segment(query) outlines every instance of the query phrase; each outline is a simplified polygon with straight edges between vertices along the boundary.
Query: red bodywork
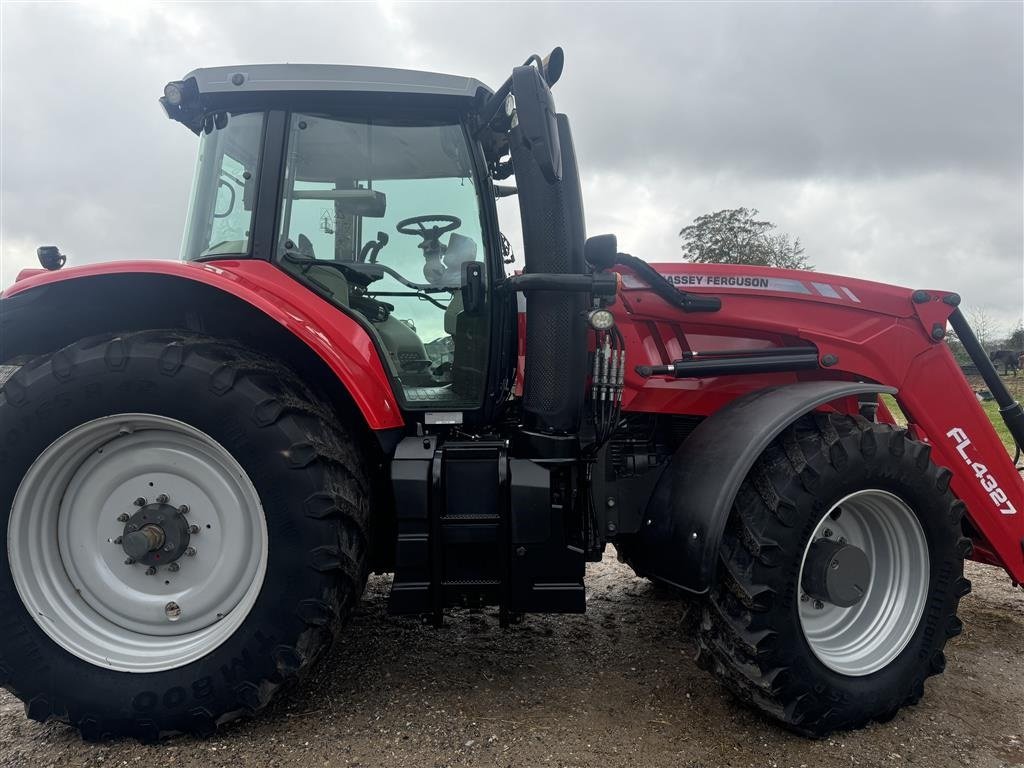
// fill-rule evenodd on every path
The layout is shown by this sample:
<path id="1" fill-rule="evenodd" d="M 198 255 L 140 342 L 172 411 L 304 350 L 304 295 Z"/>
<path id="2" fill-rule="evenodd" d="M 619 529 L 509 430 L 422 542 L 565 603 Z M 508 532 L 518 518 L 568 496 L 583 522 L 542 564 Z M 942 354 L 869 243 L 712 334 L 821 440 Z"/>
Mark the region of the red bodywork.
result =
<path id="1" fill-rule="evenodd" d="M 931 444 L 933 461 L 952 470 L 951 488 L 966 505 L 975 533 L 975 559 L 1003 566 L 1016 582 L 1024 582 L 1024 483 L 946 345 L 932 336 L 935 327 L 943 329 L 954 307 L 942 301 L 950 292 L 928 290 L 928 301 L 915 304 L 908 289 L 831 275 L 750 267 L 674 263 L 653 266 L 684 290 L 721 296 L 722 306 L 719 312 L 686 314 L 668 305 L 623 269 L 620 301 L 613 307 L 629 353 L 623 409 L 634 412 L 707 415 L 750 390 L 808 379 L 868 380 L 898 388 L 897 399 L 916 438 Z M 227 260 L 203 264 L 150 261 L 101 264 L 40 274 L 33 270 L 6 292 L 7 297 L 46 283 L 96 275 L 132 272 L 172 275 L 213 285 L 256 306 L 308 344 L 344 383 L 372 429 L 400 428 L 405 423 L 373 342 L 361 325 L 272 265 L 260 261 Z M 684 352 L 804 345 L 815 344 L 820 356 L 834 355 L 838 362 L 826 368 L 806 372 L 680 379 L 639 377 L 635 365 L 662 365 L 681 358 Z M 857 401 L 834 406 L 856 414 Z M 892 419 L 884 406 L 878 418 Z"/>

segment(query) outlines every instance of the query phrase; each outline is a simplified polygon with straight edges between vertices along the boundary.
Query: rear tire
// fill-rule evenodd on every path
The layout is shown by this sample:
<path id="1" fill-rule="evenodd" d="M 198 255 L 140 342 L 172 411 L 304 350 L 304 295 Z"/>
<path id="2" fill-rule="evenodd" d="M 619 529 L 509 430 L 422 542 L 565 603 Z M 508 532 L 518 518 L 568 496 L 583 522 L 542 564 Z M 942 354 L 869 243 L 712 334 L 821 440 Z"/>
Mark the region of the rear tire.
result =
<path id="1" fill-rule="evenodd" d="M 369 483 L 356 439 L 287 367 L 233 343 L 178 331 L 148 331 L 86 339 L 24 365 L 0 390 L 0 533 L 0 683 L 24 702 L 28 717 L 39 721 L 58 720 L 76 727 L 87 740 L 129 735 L 148 742 L 178 733 L 209 735 L 227 721 L 262 710 L 278 692 L 303 677 L 326 648 L 362 593 L 367 578 Z M 171 599 L 205 558 L 213 584 L 221 572 L 253 578 L 252 600 L 225 603 L 226 611 L 209 614 L 210 641 L 175 660 L 165 649 L 199 635 L 181 634 L 169 623 L 157 637 L 136 627 L 153 621 L 152 601 Z M 153 575 L 118 551 L 117 528 L 159 493 L 164 484 L 184 489 L 180 495 L 199 498 L 207 509 L 185 510 L 196 554 L 182 551 L 176 567 L 159 563 Z M 32 550 L 49 529 L 29 526 L 34 500 L 47 492 L 45 469 L 62 465 L 53 452 L 76 442 L 75 468 L 50 475 L 70 489 L 58 488 L 59 498 L 69 498 L 106 471 L 111 477 L 97 504 L 61 505 L 60 530 L 75 521 L 71 540 Z M 79 564 L 116 587 L 121 603 L 106 604 L 95 590 L 95 606 L 83 588 L 84 609 L 64 610 L 59 595 L 65 586 L 76 590 L 84 585 L 61 571 L 60 564 L 74 573 Z M 150 436 L 159 451 L 180 451 L 181 462 L 156 462 L 124 446 L 139 436 Z M 219 570 L 217 565 L 262 547 L 262 569 Z M 188 468 L 205 449 L 222 459 L 200 462 L 222 468 L 209 477 L 190 476 Z M 233 481 L 222 467 L 237 467 L 238 488 L 250 487 L 256 495 L 216 496 L 216 488 Z M 101 651 L 106 638 L 123 639 L 123 653 L 105 660 Z M 240 498 L 233 518 L 210 499 Z M 158 441 L 165 434 L 195 440 L 183 446 Z M 137 506 L 121 503 L 128 487 L 141 498 Z M 181 624 L 194 617 L 184 603 L 180 607 Z M 106 633 L 89 635 L 89 622 L 103 626 Z M 97 439 L 95 425 L 115 425 Z M 121 457 L 104 465 L 103 451 Z M 62 614 L 55 621 L 39 604 Z M 234 627 L 230 634 L 214 632 L 221 625 Z M 152 648 L 155 662 L 147 661 L 146 648 Z M 170 498 L 174 506 L 189 499 Z"/>
<path id="2" fill-rule="evenodd" d="M 944 643 L 963 629 L 956 613 L 959 600 L 971 590 L 963 574 L 963 562 L 972 545 L 962 532 L 963 504 L 949 492 L 950 472 L 931 463 L 929 447 L 890 426 L 837 415 L 813 415 L 796 422 L 764 452 L 743 483 L 735 501 L 721 547 L 718 583 L 705 602 L 699 637 L 700 659 L 741 699 L 803 734 L 816 737 L 892 718 L 900 708 L 922 698 L 925 678 L 944 671 Z M 919 558 L 892 557 L 890 596 L 905 595 L 910 607 L 901 614 L 893 608 L 879 608 L 878 621 L 847 625 L 865 628 L 859 657 L 845 640 L 822 641 L 821 623 L 813 625 L 813 614 L 821 603 L 803 597 L 801 571 L 808 545 L 828 524 L 839 502 L 858 498 L 858 491 L 879 503 L 865 507 L 864 516 L 878 513 L 879 529 L 901 531 L 892 550 L 914 552 L 912 542 L 920 541 L 928 578 L 921 578 Z M 822 604 L 822 611 L 833 611 L 837 628 L 874 605 L 866 598 L 852 609 Z M 874 557 L 872 579 L 884 583 L 878 569 L 882 557 Z M 902 529 L 894 518 L 907 516 Z"/>

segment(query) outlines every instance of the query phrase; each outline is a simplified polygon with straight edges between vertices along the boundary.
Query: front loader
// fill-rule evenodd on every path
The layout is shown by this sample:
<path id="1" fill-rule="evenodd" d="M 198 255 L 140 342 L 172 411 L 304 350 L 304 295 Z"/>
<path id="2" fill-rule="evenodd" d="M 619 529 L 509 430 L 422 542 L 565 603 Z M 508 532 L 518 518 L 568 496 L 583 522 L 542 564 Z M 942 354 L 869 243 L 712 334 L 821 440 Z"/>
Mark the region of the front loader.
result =
<path id="1" fill-rule="evenodd" d="M 647 262 L 619 251 L 613 235 L 587 237 L 572 133 L 550 94 L 563 64 L 558 48 L 546 60 L 532 55 L 496 92 L 470 78 L 353 66 L 263 65 L 201 69 L 167 85 L 160 101 L 169 117 L 199 136 L 199 153 L 180 261 L 135 260 L 69 267 L 56 247 L 40 248 L 41 270 L 27 270 L 0 297 L 0 550 L 0 683 L 23 700 L 29 718 L 67 722 L 88 739 L 206 734 L 238 716 L 256 713 L 309 671 L 343 627 L 371 572 L 393 573 L 389 610 L 443 626 L 458 606 L 493 609 L 503 627 L 536 612 L 585 612 L 587 567 L 611 544 L 637 574 L 689 594 L 700 604 L 699 659 L 744 701 L 803 734 L 818 736 L 888 718 L 923 695 L 926 677 L 943 671 L 945 642 L 962 631 L 956 607 L 971 585 L 962 575 L 965 557 L 1003 568 L 1015 583 L 1024 581 L 1024 483 L 943 341 L 951 324 L 985 378 L 1018 445 L 1024 444 L 1024 420 L 947 290 L 900 288 L 848 277 L 756 267 Z M 512 275 L 494 199 L 518 196 L 525 267 Z"/>

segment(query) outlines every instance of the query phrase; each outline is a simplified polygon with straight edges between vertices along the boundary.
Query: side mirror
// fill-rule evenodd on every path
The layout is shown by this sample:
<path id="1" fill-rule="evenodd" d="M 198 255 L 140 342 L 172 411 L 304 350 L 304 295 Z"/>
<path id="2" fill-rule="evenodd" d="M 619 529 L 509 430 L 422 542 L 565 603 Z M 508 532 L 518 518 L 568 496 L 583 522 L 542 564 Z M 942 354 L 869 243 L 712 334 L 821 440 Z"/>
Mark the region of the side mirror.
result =
<path id="1" fill-rule="evenodd" d="M 520 139 L 529 150 L 547 182 L 552 183 L 560 181 L 562 176 L 562 162 L 554 102 L 549 88 L 540 69 L 529 65 L 515 67 L 512 76 L 512 93 L 515 97 L 516 119 L 513 123 L 513 129 L 518 124 Z"/>

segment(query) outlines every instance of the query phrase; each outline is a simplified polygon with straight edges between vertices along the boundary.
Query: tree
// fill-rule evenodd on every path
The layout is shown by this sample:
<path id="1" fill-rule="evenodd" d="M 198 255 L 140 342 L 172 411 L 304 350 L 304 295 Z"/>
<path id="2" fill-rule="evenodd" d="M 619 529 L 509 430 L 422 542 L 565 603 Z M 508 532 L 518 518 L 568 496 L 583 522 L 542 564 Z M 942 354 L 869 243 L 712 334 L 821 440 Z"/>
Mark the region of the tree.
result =
<path id="1" fill-rule="evenodd" d="M 1006 348 L 1020 352 L 1024 350 L 1024 320 L 1019 320 L 1005 343 Z"/>
<path id="2" fill-rule="evenodd" d="M 697 217 L 692 224 L 683 228 L 679 234 L 683 241 L 682 248 L 684 258 L 688 261 L 699 263 L 723 263 L 768 266 L 795 269 L 813 270 L 814 266 L 808 262 L 799 238 L 791 238 L 788 234 L 776 231 L 776 225 L 770 222 L 756 219 L 758 209 L 737 208 L 722 210 Z"/>
<path id="3" fill-rule="evenodd" d="M 996 337 L 997 331 L 994 322 L 986 308 L 982 307 L 977 307 L 969 311 L 969 315 L 971 327 L 978 341 L 986 352 L 992 352 L 996 345 Z"/>

